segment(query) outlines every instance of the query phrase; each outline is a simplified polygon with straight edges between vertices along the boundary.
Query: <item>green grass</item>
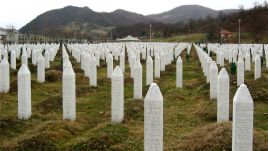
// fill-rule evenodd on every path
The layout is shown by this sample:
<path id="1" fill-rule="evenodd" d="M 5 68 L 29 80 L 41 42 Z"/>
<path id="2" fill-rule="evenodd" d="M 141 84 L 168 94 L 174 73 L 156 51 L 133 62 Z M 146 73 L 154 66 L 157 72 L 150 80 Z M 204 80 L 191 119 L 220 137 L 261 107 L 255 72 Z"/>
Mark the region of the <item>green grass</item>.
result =
<path id="1" fill-rule="evenodd" d="M 10 93 L 1 95 L 0 142 L 0 150 L 94 150 L 92 151 L 109 150 L 123 151 L 127 150 L 134 151 L 143 150 L 143 125 L 144 115 L 143 100 L 133 100 L 133 81 L 130 77 L 128 65 L 126 63 L 125 84 L 125 114 L 124 121 L 120 124 L 110 124 L 111 88 L 111 80 L 106 78 L 106 69 L 105 64 L 102 60 L 101 66 L 98 70 L 98 87 L 90 87 L 88 83 L 88 78 L 84 77 L 79 65 L 71 56 L 70 59 L 76 72 L 77 106 L 77 120 L 74 122 L 62 120 L 61 88 L 60 65 L 60 50 L 55 61 L 51 64 L 51 68 L 46 71 L 50 76 L 50 83 L 47 78 L 46 83 L 41 84 L 36 81 L 36 72 L 35 67 L 30 65 L 32 73 L 32 117 L 26 121 L 17 120 L 17 101 L 16 78 L 17 71 L 12 71 L 11 76 L 12 89 Z M 183 61 L 183 89 L 175 88 L 175 77 L 176 71 L 175 61 L 170 65 L 166 66 L 166 71 L 161 73 L 161 79 L 154 80 L 159 86 L 164 97 L 164 150 L 187 150 L 191 151 L 198 150 L 230 150 L 231 142 L 231 122 L 220 124 L 216 123 L 216 100 L 209 100 L 209 86 L 205 81 L 195 50 L 193 49 L 190 56 L 190 63 L 186 63 L 186 56 L 185 51 L 181 54 Z M 268 94 L 268 70 L 263 68 L 263 77 L 259 80 L 253 80 L 253 71 L 246 72 L 246 83 L 249 88 L 254 101 L 254 142 L 255 150 L 268 150 L 268 114 L 268 104 L 267 100 Z M 230 117 L 232 117 L 232 99 L 237 88 L 236 84 L 233 79 L 231 83 L 230 102 Z M 143 62 L 143 82 L 145 85 L 146 70 Z M 143 85 L 143 96 L 145 97 L 148 87 Z M 226 66 L 229 72 L 229 66 L 226 62 Z M 114 62 L 114 66 L 119 64 Z M 18 59 L 18 68 L 20 63 Z M 60 76 L 56 79 L 54 76 Z"/>
<path id="2" fill-rule="evenodd" d="M 185 42 L 195 42 L 206 41 L 206 33 L 194 33 L 192 34 L 180 34 L 175 36 L 162 39 L 160 38 L 154 39 L 154 41 L 158 41 L 173 42 L 178 42 L 176 41 Z"/>

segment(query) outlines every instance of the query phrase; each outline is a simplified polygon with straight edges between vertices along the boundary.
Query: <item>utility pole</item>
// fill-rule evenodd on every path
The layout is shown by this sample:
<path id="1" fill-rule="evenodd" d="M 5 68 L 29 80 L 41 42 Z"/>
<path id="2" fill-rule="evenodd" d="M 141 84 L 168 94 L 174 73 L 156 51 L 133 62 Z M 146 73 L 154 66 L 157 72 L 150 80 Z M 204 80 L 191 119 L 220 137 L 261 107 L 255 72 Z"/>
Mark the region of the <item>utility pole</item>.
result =
<path id="1" fill-rule="evenodd" d="M 113 33 L 111 29 L 111 41 L 113 41 Z"/>
<path id="2" fill-rule="evenodd" d="M 240 27 L 241 19 L 238 19 L 239 26 L 239 48 L 240 46 L 241 41 L 240 40 L 241 40 L 240 37 Z"/>
<path id="3" fill-rule="evenodd" d="M 148 25 L 150 26 L 150 41 L 151 43 L 152 33 L 151 32 L 152 24 Z"/>

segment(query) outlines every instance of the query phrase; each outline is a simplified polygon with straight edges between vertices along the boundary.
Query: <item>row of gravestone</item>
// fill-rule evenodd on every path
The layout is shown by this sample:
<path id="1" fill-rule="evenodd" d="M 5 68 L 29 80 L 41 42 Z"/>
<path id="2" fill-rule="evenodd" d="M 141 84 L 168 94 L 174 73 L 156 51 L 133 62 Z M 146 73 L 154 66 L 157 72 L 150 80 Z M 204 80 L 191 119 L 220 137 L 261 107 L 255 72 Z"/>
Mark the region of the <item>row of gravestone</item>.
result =
<path id="1" fill-rule="evenodd" d="M 250 71 L 251 69 L 251 63 L 254 63 L 254 78 L 255 80 L 260 78 L 261 76 L 261 68 L 264 61 L 265 59 L 266 64 L 266 68 L 268 68 L 268 46 L 258 45 L 247 45 L 245 44 L 240 46 L 238 50 L 233 48 L 238 46 L 237 45 L 233 45 L 221 46 L 219 49 L 217 46 L 210 44 L 208 49 L 215 53 L 217 57 L 216 56 L 216 61 L 222 68 L 224 65 L 224 60 L 230 61 L 228 62 L 230 63 L 234 62 L 237 66 L 237 86 L 241 85 L 244 81 L 244 72 L 246 71 Z M 225 49 L 221 48 L 222 47 L 226 48 Z"/>
<path id="2" fill-rule="evenodd" d="M 118 61 L 118 58 L 120 58 L 120 69 L 121 67 L 123 74 L 125 71 L 125 57 L 127 51 L 128 58 L 128 62 L 131 70 L 130 74 L 133 79 L 134 75 L 134 67 L 137 61 L 141 54 L 141 59 L 145 58 L 144 60 L 147 60 L 148 69 L 150 70 L 152 69 L 148 66 L 154 67 L 155 70 L 154 74 L 156 78 L 160 78 L 160 71 L 164 71 L 166 65 L 171 63 L 174 59 L 173 51 L 173 47 L 177 45 L 170 45 L 168 50 L 167 52 L 163 51 L 157 51 L 160 49 L 145 49 L 145 51 L 139 51 L 139 49 L 134 49 L 132 45 L 122 46 L 118 46 L 117 44 L 115 48 L 110 48 L 113 50 L 117 48 L 119 49 L 119 52 L 117 51 L 102 50 L 95 45 L 91 46 L 91 45 L 80 45 L 75 44 L 71 45 L 67 45 L 71 53 L 76 60 L 76 61 L 81 63 L 81 69 L 85 71 L 85 75 L 89 75 L 87 74 L 88 70 L 90 73 L 90 60 L 93 60 L 86 56 L 90 56 L 94 58 L 92 59 L 96 59 L 97 64 L 98 68 L 100 64 L 100 60 L 102 60 L 106 61 L 107 65 L 107 77 L 111 79 L 111 74 L 113 70 L 113 60 Z M 190 44 L 181 44 L 176 47 L 175 53 L 175 57 L 177 57 L 185 47 L 186 46 Z M 145 84 L 149 84 L 153 81 L 150 75 L 151 75 L 152 71 L 148 71 L 146 77 L 148 77 Z M 100 51 L 92 51 L 91 47 L 92 47 Z M 153 56 L 155 58 L 154 64 L 151 60 Z M 100 43 L 99 47 L 103 47 Z M 156 44 L 154 48 L 158 48 Z M 126 47 L 129 49 L 125 50 L 125 48 Z M 162 47 L 165 44 L 161 44 Z M 146 58 L 146 55 L 147 55 L 148 58 Z M 114 42 L 113 45 L 115 45 Z M 115 52 L 117 53 L 112 53 Z"/>
<path id="3" fill-rule="evenodd" d="M 10 68 L 14 71 L 17 67 L 17 59 L 21 59 L 21 65 L 25 65 L 28 66 L 28 60 L 31 56 L 32 60 L 32 64 L 37 66 L 37 81 L 41 82 L 42 84 L 45 80 L 45 68 L 49 68 L 50 66 L 50 62 L 54 60 L 58 47 L 57 45 L 53 44 L 54 45 L 36 46 L 35 46 L 33 50 L 32 47 L 28 46 L 24 46 L 24 49 L 22 45 L 12 45 L 5 49 L 0 50 L 1 53 L 0 58 L 0 92 L 5 93 L 9 92 L 10 86 Z M 46 48 L 44 52 L 43 50 L 43 48 Z M 9 62 L 10 59 L 10 64 Z"/>
<path id="4" fill-rule="evenodd" d="M 134 99 L 142 99 L 142 66 L 140 61 L 146 54 L 146 85 L 150 85 L 153 81 L 154 77 L 156 78 L 160 78 L 160 71 L 165 71 L 165 66 L 171 63 L 183 50 L 189 46 L 189 44 L 185 43 L 176 45 L 167 43 L 169 45 L 165 47 L 165 44 L 160 44 L 154 45 L 155 48 L 162 47 L 167 48 L 167 50 L 162 49 L 145 49 L 145 51 L 139 51 L 139 49 L 134 49 L 134 47 L 131 43 L 124 46 L 118 46 L 113 43 L 116 47 L 112 48 L 108 46 L 113 50 L 117 48 L 121 50 L 119 52 L 115 51 L 103 50 L 99 48 L 94 44 L 93 46 L 89 45 L 84 45 L 72 44 L 68 45 L 68 49 L 77 62 L 81 64 L 81 68 L 84 72 L 85 76 L 89 77 L 91 86 L 96 86 L 96 67 L 100 67 L 100 60 L 106 61 L 107 67 L 107 77 L 111 79 L 114 65 L 114 60 L 116 61 L 120 60 L 119 65 L 122 73 L 125 73 L 125 67 L 126 55 L 129 56 L 127 60 L 130 68 L 130 75 L 133 79 L 134 91 Z M 180 64 L 177 68 L 178 74 L 177 83 L 177 87 L 182 87 L 182 62 L 180 58 L 178 62 Z M 146 48 L 146 43 L 140 43 L 138 48 L 142 47 L 140 45 L 144 44 Z M 90 48 L 92 47 L 100 51 L 90 51 L 94 49 Z M 101 43 L 98 47 L 104 47 Z M 91 78 L 92 72 L 93 72 L 94 77 Z"/>
<path id="5" fill-rule="evenodd" d="M 145 98 L 144 127 L 145 129 L 144 136 L 145 141 L 144 146 L 144 150 L 163 150 L 163 98 L 158 86 L 154 83 L 149 83 L 152 78 L 152 71 L 148 68 L 146 71 L 149 77 L 146 83 L 151 85 Z M 251 139 L 253 126 L 253 102 L 249 93 L 245 85 L 241 85 L 234 98 L 233 131 L 233 148 L 252 148 L 252 142 L 248 141 Z M 227 80 L 229 80 L 226 70 L 223 68 L 218 77 L 218 69 L 216 63 L 212 61 L 210 69 L 206 66 L 207 60 L 206 61 L 207 54 L 195 45 L 202 67 L 205 74 L 209 78 L 211 99 L 218 98 L 218 113 L 217 118 L 220 123 L 229 119 L 229 86 Z M 63 79 L 62 83 L 63 105 L 63 119 L 75 120 L 76 115 L 75 75 L 65 47 L 64 46 L 62 50 L 63 66 Z M 109 65 L 113 60 L 113 56 L 111 52 L 107 52 L 105 59 L 107 63 L 107 77 L 112 78 L 112 122 L 122 122 L 124 115 L 124 99 L 124 81 L 122 69 L 118 66 L 113 70 L 113 66 Z M 23 64 L 18 73 L 18 105 L 19 103 L 18 113 L 20 119 L 28 119 L 31 114 L 31 75 L 26 63 L 21 57 Z M 133 69 L 134 87 L 134 98 L 138 99 L 142 99 L 142 67 L 137 55 L 136 50 L 127 49 L 128 58 L 135 58 Z M 91 74 L 92 67 L 96 68 L 97 64 L 86 66 L 92 63 L 91 60 L 95 60 L 96 56 L 86 52 L 82 55 L 80 55 L 81 67 L 84 59 L 83 71 L 89 70 L 88 76 L 91 79 L 93 75 Z M 165 66 L 173 61 L 176 50 L 169 50 L 161 52 L 160 63 L 158 63 L 158 70 L 165 70 Z M 180 87 L 180 83 L 178 83 L 182 77 L 182 62 L 180 57 L 177 58 L 177 86 Z M 147 53 L 147 57 L 146 66 L 151 67 L 153 63 L 152 60 L 151 53 Z M 191 50 L 191 47 L 186 46 L 188 56 Z M 159 55 L 158 53 L 153 52 L 156 61 Z M 108 75 L 109 72 L 108 67 L 112 69 L 110 77 Z M 129 59 L 129 64 L 133 60 Z M 119 55 L 124 54 L 123 51 Z M 74 54 L 72 50 L 69 51 Z M 182 52 L 183 49 L 178 51 Z M 247 133 L 248 135 L 243 135 Z"/>
<path id="6" fill-rule="evenodd" d="M 0 55 L 1 60 L 0 67 L 0 92 L 4 93 L 8 93 L 10 88 L 10 66 L 8 60 L 9 60 L 8 55 L 9 57 L 8 53 L 10 53 L 11 67 L 12 69 L 16 69 L 16 59 L 20 57 L 20 53 L 21 55 L 21 66 L 17 74 L 17 88 L 18 94 L 17 92 L 18 100 L 18 118 L 21 119 L 26 119 L 30 118 L 31 114 L 31 73 L 28 67 L 28 56 L 32 56 L 32 60 L 36 61 L 38 68 L 37 74 L 38 76 L 37 78 L 39 82 L 44 82 L 44 75 L 45 65 L 44 58 L 40 57 L 42 56 L 42 49 L 38 50 L 24 49 L 15 49 L 17 48 L 11 49 L 9 47 L 9 50 L 7 49 L 2 50 L 1 57 Z M 55 49 L 56 45 L 50 45 L 52 46 L 46 48 L 50 48 L 49 50 L 45 51 L 46 57 L 48 61 L 48 63 L 46 67 L 49 68 L 49 62 L 54 60 L 55 54 L 56 56 L 57 49 Z M 39 62 L 42 58 L 42 71 L 40 71 L 40 66 L 41 66 Z M 40 72 L 42 72 L 42 75 L 40 75 Z M 36 58 L 38 55 L 38 59 Z M 41 78 L 39 77 L 42 76 Z"/>
<path id="7" fill-rule="evenodd" d="M 232 150 L 253 150 L 253 118 L 254 106 L 252 98 L 248 89 L 245 84 L 241 83 L 233 99 L 233 113 L 232 146 Z M 229 121 L 229 95 L 230 87 L 229 82 L 230 84 L 229 76 L 225 68 L 221 68 L 219 75 L 218 74 L 218 68 L 216 62 L 212 60 L 206 52 L 198 46 L 194 45 L 196 50 L 204 72 L 207 77 L 207 82 L 210 83 L 210 99 L 217 99 L 217 122 L 225 122 Z"/>
<path id="8" fill-rule="evenodd" d="M 8 54 L 10 53 L 12 63 L 14 59 L 16 65 L 16 59 L 21 58 L 21 62 L 22 66 L 19 70 L 17 78 L 18 84 L 18 105 L 19 103 L 18 113 L 19 119 L 28 119 L 31 114 L 31 73 L 28 67 L 28 61 L 31 56 L 32 60 L 32 64 L 37 65 L 37 80 L 41 83 L 45 82 L 45 68 L 50 68 L 50 61 L 53 61 L 56 55 L 58 49 L 58 45 L 55 44 L 51 45 L 47 45 L 44 47 L 48 50 L 43 51 L 44 46 L 32 46 L 12 45 L 7 49 L 1 50 L 0 77 L 0 87 L 1 92 L 7 93 L 10 88 L 10 71 Z M 80 55 L 81 60 L 81 68 L 85 70 L 85 75 L 89 77 L 91 86 L 97 86 L 97 74 L 96 70 L 98 65 L 96 60 L 96 56 L 86 52 L 85 52 Z M 133 68 L 134 74 L 134 99 L 142 99 L 142 67 L 139 59 L 137 59 Z M 160 65 L 164 66 L 172 61 L 173 61 L 173 50 L 165 52 L 165 55 L 162 55 L 161 62 L 160 64 L 160 58 L 156 52 L 155 68 L 159 73 L 154 77 L 160 77 Z M 153 82 L 153 61 L 151 57 L 151 53 L 145 53 L 148 54 L 147 61 L 146 84 L 149 85 Z M 72 83 L 73 78 L 64 84 L 65 74 L 68 78 L 68 72 L 63 72 L 63 92 L 67 91 L 66 96 L 67 97 L 63 97 L 63 102 L 69 102 L 71 101 L 64 101 L 65 98 L 73 100 L 72 98 L 75 98 L 75 91 L 73 96 L 67 96 L 71 94 L 69 89 L 65 90 L 64 87 L 70 88 L 74 87 L 73 89 L 75 90 L 75 86 L 64 86 Z M 71 67 L 68 54 L 64 46 L 62 48 L 63 70 L 66 67 Z M 111 73 L 113 69 L 113 65 L 111 66 L 108 61 L 113 62 L 113 57 L 109 51 L 106 58 L 108 71 L 106 76 L 109 77 L 109 72 Z M 122 51 L 120 58 L 120 65 L 123 66 L 125 65 L 125 51 Z M 179 55 L 186 46 L 188 44 L 183 44 L 178 47 L 175 51 Z M 70 74 L 74 75 L 73 73 L 73 69 L 71 68 Z M 176 83 L 182 83 L 182 77 L 180 82 L 178 79 Z M 75 51 L 69 51 L 75 56 Z M 76 116 L 72 116 L 73 121 Z M 133 53 L 133 51 L 129 51 L 129 53 Z M 182 70 L 182 67 L 179 68 Z M 181 85 L 183 84 L 176 84 Z"/>
<path id="9" fill-rule="evenodd" d="M 261 60 L 261 64 L 263 64 L 265 59 L 266 63 L 266 67 L 268 68 L 268 64 L 267 60 L 268 56 L 268 45 L 256 44 L 241 44 L 240 46 L 235 44 L 227 44 L 223 45 L 213 44 L 209 44 L 207 45 L 208 49 L 208 52 L 213 52 L 216 54 L 217 58 L 216 57 L 217 64 L 221 64 L 220 61 L 221 63 L 223 59 L 227 60 L 229 63 L 233 63 L 231 62 L 237 63 L 240 58 L 246 59 L 245 60 L 245 69 L 246 71 L 250 71 L 251 69 L 251 62 L 255 63 L 256 58 L 260 58 L 258 59 Z"/>
<path id="10" fill-rule="evenodd" d="M 153 74 L 155 69 L 155 78 L 160 77 L 161 64 L 163 72 L 165 70 L 165 66 L 173 61 L 174 55 L 178 58 L 176 64 L 176 87 L 182 87 L 182 60 L 179 56 L 183 50 L 187 47 L 187 53 L 190 53 L 191 45 L 188 47 L 189 44 L 184 46 L 179 46 L 173 50 L 164 52 L 159 57 L 159 53 L 153 53 L 155 56 L 153 61 L 151 54 L 152 51 L 148 53 L 146 53 L 147 57 L 146 64 L 146 85 L 151 85 L 145 97 L 144 104 L 144 150 L 163 150 L 163 97 L 159 88 L 156 83 L 153 83 Z M 120 53 L 120 66 L 116 66 L 113 70 L 113 61 L 116 57 L 115 58 L 111 51 L 107 53 L 105 58 L 107 65 L 107 77 L 111 79 L 111 122 L 116 123 L 121 123 L 124 118 L 124 79 L 125 57 L 125 48 Z M 129 66 L 133 75 L 134 99 L 142 99 L 142 66 L 140 62 L 140 56 L 136 54 L 135 50 L 130 51 L 128 48 L 127 54 L 129 59 Z M 76 53 L 80 50 L 74 46 L 68 45 L 68 48 L 70 48 L 70 53 L 75 57 L 77 62 L 81 61 L 81 67 L 85 66 L 83 62 L 84 61 L 83 56 L 88 56 L 87 52 L 80 51 L 79 53 L 84 54 L 78 58 Z M 96 54 L 89 53 L 91 57 L 96 57 Z M 155 68 L 153 67 L 154 63 L 155 61 Z M 87 71 L 82 68 L 85 72 Z"/>

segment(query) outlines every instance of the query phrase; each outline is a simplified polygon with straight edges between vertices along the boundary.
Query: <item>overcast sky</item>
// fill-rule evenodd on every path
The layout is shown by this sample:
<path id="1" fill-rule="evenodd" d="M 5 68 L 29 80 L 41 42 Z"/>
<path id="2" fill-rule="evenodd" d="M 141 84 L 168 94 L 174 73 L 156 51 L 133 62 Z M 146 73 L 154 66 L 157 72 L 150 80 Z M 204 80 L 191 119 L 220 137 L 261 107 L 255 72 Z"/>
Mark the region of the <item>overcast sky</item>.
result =
<path id="1" fill-rule="evenodd" d="M 256 1 L 263 3 L 264 0 L 0 0 L 0 27 L 6 27 L 10 24 L 15 26 L 15 28 L 19 29 L 27 23 L 34 19 L 37 16 L 42 13 L 52 9 L 62 8 L 68 5 L 78 6 L 82 7 L 87 6 L 95 11 L 100 12 L 110 12 L 120 8 L 133 12 L 139 13 L 145 15 L 159 13 L 166 11 L 181 5 L 193 4 L 197 4 L 208 7 L 218 10 L 223 9 L 238 8 L 239 5 L 243 5 L 245 8 L 249 8 L 253 7 L 253 3 Z"/>

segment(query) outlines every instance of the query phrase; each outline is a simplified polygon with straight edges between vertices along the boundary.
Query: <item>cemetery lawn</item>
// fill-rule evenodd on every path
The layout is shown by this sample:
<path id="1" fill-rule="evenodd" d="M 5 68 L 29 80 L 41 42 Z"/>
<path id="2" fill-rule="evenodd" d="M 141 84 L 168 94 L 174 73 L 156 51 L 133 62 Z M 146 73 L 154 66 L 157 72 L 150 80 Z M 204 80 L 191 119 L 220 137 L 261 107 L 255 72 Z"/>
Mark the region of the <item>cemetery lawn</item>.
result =
<path id="1" fill-rule="evenodd" d="M 152 40 L 157 42 L 159 41 L 172 42 L 178 42 L 176 41 L 185 42 L 198 42 L 205 41 L 207 38 L 207 34 L 205 33 L 193 33 L 189 34 L 181 34 L 174 36 L 166 38 L 157 38 Z"/>
<path id="2" fill-rule="evenodd" d="M 51 65 L 50 69 L 46 70 L 46 82 L 43 84 L 38 83 L 36 79 L 36 67 L 31 64 L 29 65 L 32 75 L 32 116 L 28 121 L 17 120 L 17 81 L 16 79 L 17 71 L 11 70 L 11 89 L 9 94 L 1 94 L 0 141 L 0 150 L 45 150 L 49 151 L 58 150 L 82 150 L 103 151 L 107 150 L 126 151 L 124 150 L 136 151 L 143 150 L 143 123 L 144 115 L 143 100 L 133 100 L 133 81 L 130 77 L 130 71 L 126 63 L 125 84 L 125 116 L 122 124 L 110 124 L 111 89 L 111 80 L 106 77 L 106 63 L 101 60 L 101 66 L 98 70 L 98 87 L 90 87 L 88 83 L 88 78 L 85 78 L 80 66 L 74 59 L 70 57 L 72 63 L 76 74 L 76 88 L 77 102 L 76 106 L 77 116 L 77 120 L 74 122 L 62 120 L 61 72 L 61 51 L 59 51 L 55 60 Z M 183 89 L 175 88 L 176 84 L 176 70 L 175 61 L 170 65 L 166 66 L 166 71 L 161 73 L 161 79 L 154 80 L 159 86 L 164 98 L 164 150 L 203 151 L 231 150 L 231 122 L 216 124 L 216 100 L 209 100 L 209 87 L 204 76 L 195 50 L 192 48 L 189 64 L 186 61 L 186 50 L 181 54 L 183 61 Z M 254 71 L 245 72 L 245 82 L 249 89 L 254 101 L 254 150 L 268 150 L 268 69 L 262 68 L 262 79 L 254 81 Z M 237 88 L 235 81 L 235 77 L 230 77 L 231 81 L 230 86 L 230 112 L 232 112 L 232 100 Z M 143 69 L 143 99 L 148 91 L 148 86 L 145 86 L 146 68 L 145 61 L 142 61 Z M 20 68 L 20 61 L 17 59 L 17 68 Z M 228 73 L 230 73 L 230 66 L 226 63 Z M 119 64 L 119 62 L 114 62 L 114 66 Z"/>

